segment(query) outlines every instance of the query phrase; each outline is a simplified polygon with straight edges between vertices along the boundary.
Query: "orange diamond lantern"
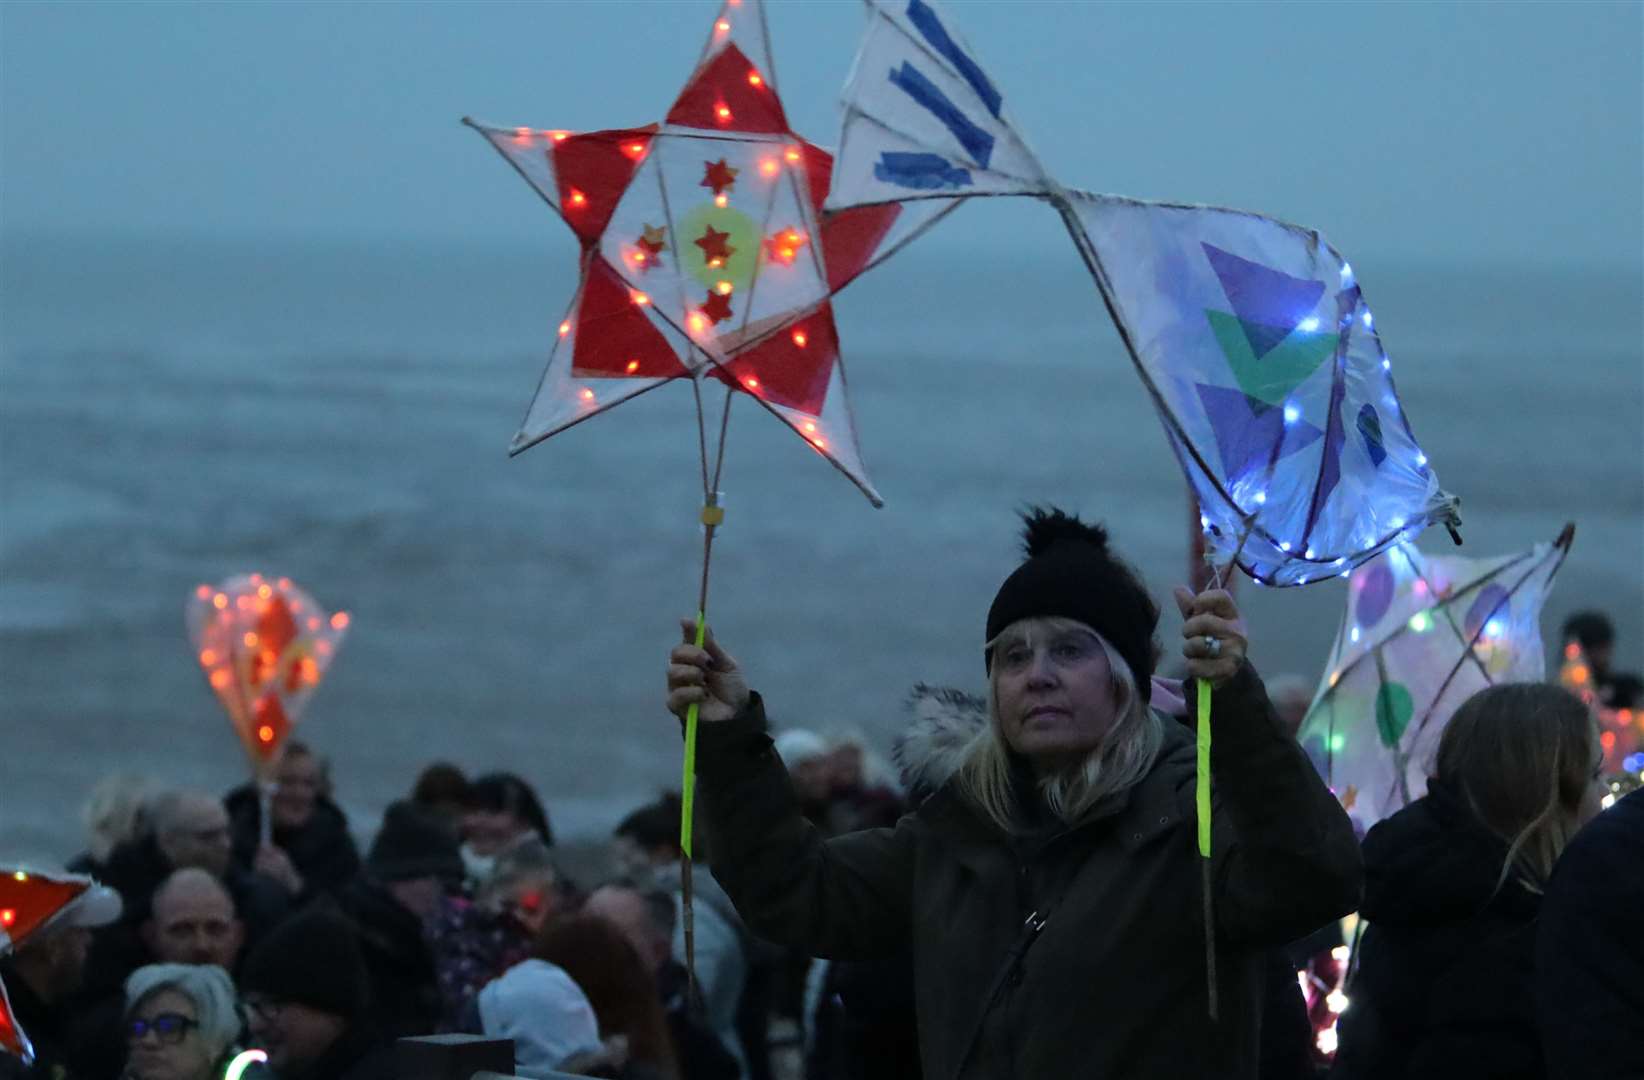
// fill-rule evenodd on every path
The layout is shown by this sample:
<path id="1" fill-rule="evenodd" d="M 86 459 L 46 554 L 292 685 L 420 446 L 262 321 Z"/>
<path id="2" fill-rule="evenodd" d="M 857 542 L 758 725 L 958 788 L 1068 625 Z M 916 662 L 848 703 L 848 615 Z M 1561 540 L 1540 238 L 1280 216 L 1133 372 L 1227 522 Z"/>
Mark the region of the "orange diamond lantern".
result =
<path id="1" fill-rule="evenodd" d="M 227 713 L 249 757 L 260 773 L 284 744 L 325 673 L 350 623 L 346 612 L 328 613 L 288 578 L 269 579 L 260 574 L 239 575 L 216 586 L 202 584 L 192 592 L 185 613 L 191 641 L 207 681 Z"/>

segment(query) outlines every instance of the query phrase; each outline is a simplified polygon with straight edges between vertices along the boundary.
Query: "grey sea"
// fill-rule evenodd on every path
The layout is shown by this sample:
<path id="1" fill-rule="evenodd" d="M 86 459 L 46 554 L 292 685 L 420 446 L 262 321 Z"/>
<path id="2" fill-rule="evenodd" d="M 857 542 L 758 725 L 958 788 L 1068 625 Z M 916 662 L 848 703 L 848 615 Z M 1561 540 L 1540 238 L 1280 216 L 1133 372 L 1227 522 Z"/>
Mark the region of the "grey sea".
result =
<path id="1" fill-rule="evenodd" d="M 695 419 L 688 387 L 670 384 L 510 461 L 504 450 L 524 411 L 574 283 L 568 240 L 495 247 L 9 235 L 0 244 L 0 855 L 62 860 L 84 846 L 78 810 L 94 783 L 116 769 L 218 791 L 242 781 L 245 762 L 184 637 L 183 604 L 194 586 L 251 570 L 292 577 L 324 604 L 353 614 L 351 632 L 299 729 L 333 759 L 339 797 L 363 834 L 431 759 L 518 771 L 538 786 L 562 835 L 603 836 L 626 808 L 679 781 L 678 726 L 661 711 L 663 657 L 695 603 L 700 547 Z M 915 681 L 979 688 L 983 613 L 1018 554 L 1014 508 L 1048 500 L 1103 519 L 1160 594 L 1186 575 L 1187 493 L 1158 423 L 1071 248 L 1053 243 L 1047 222 L 1043 243 L 1007 252 L 914 246 L 839 297 L 839 319 L 861 445 L 888 506 L 879 510 L 771 418 L 744 404 L 733 411 L 723 486 L 728 517 L 715 556 L 712 620 L 781 723 L 859 732 L 887 745 Z M 1601 606 L 1616 617 L 1626 664 L 1644 656 L 1644 289 L 1639 268 L 1416 265 L 1354 257 L 1394 364 L 1405 406 L 1444 486 L 1463 497 L 1467 553 L 1521 550 L 1575 520 L 1579 533 L 1543 620 L 1547 635 L 1576 607 Z M 1317 678 L 1340 615 L 1340 581 L 1297 590 L 1241 589 L 1259 668 Z"/>

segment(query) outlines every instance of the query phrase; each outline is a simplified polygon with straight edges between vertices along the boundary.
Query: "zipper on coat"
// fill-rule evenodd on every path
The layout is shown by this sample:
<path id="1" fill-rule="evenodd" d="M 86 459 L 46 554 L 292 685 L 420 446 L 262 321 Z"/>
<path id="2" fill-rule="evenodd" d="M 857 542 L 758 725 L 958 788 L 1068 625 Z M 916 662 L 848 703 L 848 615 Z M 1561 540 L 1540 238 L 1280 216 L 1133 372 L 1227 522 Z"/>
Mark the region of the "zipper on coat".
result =
<path id="1" fill-rule="evenodd" d="M 1034 909 L 1025 919 L 1010 950 L 990 987 L 984 1008 L 955 1073 L 956 1078 L 962 1075 L 975 1050 L 988 1017 L 993 1011 L 1004 991 L 1021 984 L 1026 954 L 1049 920 Z"/>

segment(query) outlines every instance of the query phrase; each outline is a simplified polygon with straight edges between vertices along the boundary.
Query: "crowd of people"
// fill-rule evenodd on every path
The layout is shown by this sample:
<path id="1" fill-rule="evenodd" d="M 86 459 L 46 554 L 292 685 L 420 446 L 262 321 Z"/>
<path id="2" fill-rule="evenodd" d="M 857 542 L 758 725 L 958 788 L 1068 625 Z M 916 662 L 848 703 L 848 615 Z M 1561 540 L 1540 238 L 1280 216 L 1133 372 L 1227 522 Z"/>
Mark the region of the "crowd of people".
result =
<path id="1" fill-rule="evenodd" d="M 279 755 L 267 796 L 246 784 L 219 797 L 202 790 L 158 789 L 134 776 L 111 776 L 92 793 L 86 812 L 87 849 L 65 865 L 101 883 L 0 963 L 0 978 L 35 1057 L 30 1069 L 0 1054 L 0 1073 L 59 1080 L 218 1080 L 242 1049 L 262 1049 L 268 1061 L 250 1066 L 282 1080 L 369 1080 L 393 1075 L 392 1043 L 402 1036 L 461 1033 L 513 1039 L 520 1076 L 560 1072 L 641 1080 L 770 1080 L 775 1055 L 800 1053 L 796 1031 L 808 959 L 754 940 L 708 872 L 694 875 L 694 984 L 684 966 L 679 795 L 671 792 L 623 817 L 609 840 L 609 867 L 594 880 L 575 881 L 563 871 L 544 804 L 526 779 L 500 772 L 470 778 L 450 763 L 432 763 L 385 813 L 362 857 L 323 755 L 293 740 Z M 856 736 L 789 731 L 790 760 L 818 822 L 837 832 L 893 822 L 905 807 L 896 785 Z"/>
<path id="2" fill-rule="evenodd" d="M 1179 593 L 1186 681 L 1156 676 L 1158 608 L 1101 530 L 1055 512 L 1029 516 L 1027 557 L 1002 586 L 986 619 L 983 696 L 920 686 L 889 765 L 856 733 L 771 728 L 747 675 L 712 635 L 696 647 L 694 619 L 666 662 L 669 710 L 700 709 L 699 870 L 690 878 L 692 970 L 688 971 L 681 799 L 669 792 L 614 825 L 604 871 L 581 881 L 566 873 L 543 801 L 524 777 L 431 764 L 384 814 L 362 856 L 322 754 L 287 741 L 267 783 L 216 794 L 111 777 L 87 803 L 87 849 L 67 864 L 101 883 L 0 960 L 0 978 L 36 1056 L 30 1068 L 0 1054 L 0 1073 L 52 1080 L 237 1080 L 253 1047 L 275 1080 L 367 1080 L 394 1075 L 393 1043 L 403 1036 L 461 1032 L 513 1040 L 519 1076 L 565 1073 L 644 1080 L 773 1080 L 795 1059 L 805 1080 L 1034 1076 L 1560 1080 L 1644 1074 L 1644 942 L 1630 922 L 1644 903 L 1644 793 L 1603 810 L 1602 751 L 1593 713 L 1556 685 L 1500 684 L 1467 701 L 1445 727 L 1426 794 L 1359 836 L 1295 739 L 1306 687 L 1263 682 L 1247 659 L 1246 627 L 1227 592 Z M 1298 966 L 1355 911 L 1361 916 L 1335 1061 L 1321 1061 L 1297 980 Z M 1214 797 L 1198 802 L 1194 721 L 1201 679 L 1215 688 Z M 1571 623 L 1617 697 L 1636 688 L 1610 670 L 1602 625 L 1585 615 Z"/>

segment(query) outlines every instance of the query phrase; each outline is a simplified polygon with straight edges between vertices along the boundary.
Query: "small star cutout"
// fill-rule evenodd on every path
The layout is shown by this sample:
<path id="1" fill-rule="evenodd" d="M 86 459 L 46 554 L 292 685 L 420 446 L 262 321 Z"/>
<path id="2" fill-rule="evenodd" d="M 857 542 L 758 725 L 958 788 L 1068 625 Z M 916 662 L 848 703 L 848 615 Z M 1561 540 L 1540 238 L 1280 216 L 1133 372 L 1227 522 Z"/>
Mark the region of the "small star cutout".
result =
<path id="1" fill-rule="evenodd" d="M 719 266 L 737 250 L 727 243 L 729 233 L 715 230 L 711 225 L 705 225 L 704 234 L 693 242 L 703 251 L 705 262 L 711 266 Z"/>
<path id="2" fill-rule="evenodd" d="M 704 177 L 699 186 L 711 188 L 715 195 L 719 195 L 727 189 L 733 187 L 739 171 L 737 168 L 729 166 L 726 160 L 722 158 L 717 162 L 705 163 L 705 172 Z"/>
<path id="3" fill-rule="evenodd" d="M 730 319 L 733 313 L 731 308 L 729 295 L 724 294 L 711 290 L 700 309 L 702 314 L 708 318 L 715 324 Z"/>
<path id="4" fill-rule="evenodd" d="M 665 238 L 666 228 L 647 225 L 643 227 L 642 236 L 635 243 L 638 250 L 635 254 L 635 260 L 643 270 L 648 270 L 654 266 L 661 265 L 660 257 L 666 247 Z"/>

